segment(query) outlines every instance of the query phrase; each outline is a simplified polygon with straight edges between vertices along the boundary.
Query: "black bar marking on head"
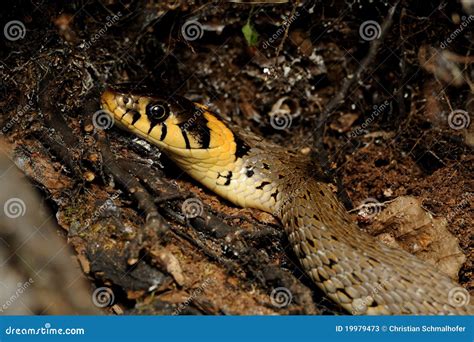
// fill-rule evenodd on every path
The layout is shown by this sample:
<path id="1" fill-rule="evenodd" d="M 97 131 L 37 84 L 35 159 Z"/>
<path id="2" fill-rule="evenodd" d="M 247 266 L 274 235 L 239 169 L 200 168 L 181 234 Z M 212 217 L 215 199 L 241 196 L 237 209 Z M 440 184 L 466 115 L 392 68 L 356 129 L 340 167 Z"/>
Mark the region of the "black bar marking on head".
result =
<path id="1" fill-rule="evenodd" d="M 271 182 L 264 181 L 257 187 L 255 188 L 261 190 L 265 187 L 264 186 L 271 184 L 269 183 Z"/>
<path id="2" fill-rule="evenodd" d="M 181 127 L 180 126 L 182 134 L 185 142 L 186 148 L 187 149 L 191 149 L 190 142 L 187 134 L 185 130 Z"/>
<path id="3" fill-rule="evenodd" d="M 166 124 L 163 123 L 162 125 L 162 129 L 160 139 L 160 141 L 162 141 L 166 138 L 167 132 L 167 128 Z"/>
<path id="4" fill-rule="evenodd" d="M 270 195 L 272 196 L 270 197 L 273 197 L 276 203 L 277 200 L 277 197 L 279 193 L 278 189 Z"/>
<path id="5" fill-rule="evenodd" d="M 135 110 L 133 110 L 129 112 L 133 113 L 132 122 L 131 124 L 133 125 L 141 118 L 141 114 L 137 111 Z"/>
<path id="6" fill-rule="evenodd" d="M 211 135 L 210 129 L 207 125 L 208 121 L 204 115 L 204 110 L 196 106 L 194 106 L 192 111 L 188 109 L 189 110 L 178 113 L 178 118 L 183 121 L 178 124 L 178 125 L 182 131 L 186 131 L 186 133 L 191 135 L 197 142 L 202 149 L 208 149 L 210 145 Z"/>
<path id="7" fill-rule="evenodd" d="M 150 122 L 150 126 L 147 134 L 149 135 L 153 129 L 156 125 L 156 123 L 154 123 Z"/>
<path id="8" fill-rule="evenodd" d="M 120 120 L 124 120 L 123 119 L 127 114 L 131 112 L 131 110 L 128 110 L 122 115 Z"/>
<path id="9" fill-rule="evenodd" d="M 195 125 L 190 127 L 191 128 L 194 135 L 194 136 L 199 143 L 203 149 L 208 149 L 210 145 L 211 135 L 211 131 L 209 127 L 207 126 L 208 120 L 205 118 L 203 110 L 199 108 L 196 113 L 198 114 L 198 118 Z"/>
<path id="10" fill-rule="evenodd" d="M 209 128 L 207 127 L 207 123 L 205 126 L 201 128 L 202 130 L 202 132 L 200 136 L 201 138 L 200 143 L 202 148 L 204 149 L 208 149 L 210 145 L 211 136 L 211 132 Z"/>
<path id="11" fill-rule="evenodd" d="M 246 155 L 247 155 L 250 149 L 250 148 L 240 137 L 235 134 L 234 133 L 234 138 L 236 145 L 236 151 L 235 153 L 236 159 L 241 158 Z"/>

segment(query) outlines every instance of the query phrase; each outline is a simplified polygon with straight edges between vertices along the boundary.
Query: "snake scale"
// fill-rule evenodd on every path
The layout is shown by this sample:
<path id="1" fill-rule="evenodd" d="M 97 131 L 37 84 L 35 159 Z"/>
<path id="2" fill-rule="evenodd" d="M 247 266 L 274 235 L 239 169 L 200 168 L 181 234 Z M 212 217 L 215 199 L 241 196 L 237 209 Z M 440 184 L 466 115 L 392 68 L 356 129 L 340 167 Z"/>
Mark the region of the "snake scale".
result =
<path id="1" fill-rule="evenodd" d="M 178 96 L 161 97 L 146 88 L 137 89 L 125 84 L 109 88 L 101 95 L 101 106 L 113 119 L 116 125 L 156 145 L 185 172 L 215 193 L 239 206 L 255 208 L 271 213 L 282 222 L 295 254 L 307 275 L 335 302 L 352 314 L 474 314 L 474 307 L 469 303 L 458 303 L 454 297 L 458 290 L 464 290 L 447 276 L 404 250 L 388 247 L 360 230 L 354 222 L 322 176 L 321 168 L 306 157 L 288 151 L 281 147 L 264 141 L 255 135 L 232 126 L 211 111 L 205 106 Z"/>

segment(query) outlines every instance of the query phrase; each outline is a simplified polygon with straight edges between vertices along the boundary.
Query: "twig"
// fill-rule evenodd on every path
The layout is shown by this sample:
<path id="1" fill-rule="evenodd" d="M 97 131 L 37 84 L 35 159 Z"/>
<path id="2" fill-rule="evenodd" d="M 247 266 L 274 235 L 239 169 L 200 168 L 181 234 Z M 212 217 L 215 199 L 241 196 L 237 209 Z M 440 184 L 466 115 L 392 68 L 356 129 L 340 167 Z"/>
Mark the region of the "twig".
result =
<path id="1" fill-rule="evenodd" d="M 145 231 L 149 231 L 149 229 L 155 229 L 158 233 L 162 234 L 169 230 L 169 226 L 162 216 L 158 212 L 157 208 L 154 203 L 154 199 L 147 191 L 137 180 L 118 165 L 110 149 L 103 131 L 97 133 L 99 148 L 103 157 L 103 163 L 107 171 L 114 176 L 114 178 L 136 199 L 139 208 L 145 212 Z"/>
<path id="2" fill-rule="evenodd" d="M 55 155 L 63 161 L 75 177 L 82 180 L 82 170 L 78 164 L 73 152 L 80 144 L 79 140 L 75 137 L 70 128 L 60 114 L 54 115 L 56 111 L 55 106 L 51 103 L 53 98 L 52 93 L 55 88 L 51 84 L 55 76 L 51 73 L 47 73 L 41 81 L 39 87 L 40 93 L 38 101 L 38 106 L 44 118 L 45 126 L 52 130 L 44 129 L 33 133 L 41 141 L 45 142 L 51 149 Z"/>
<path id="3" fill-rule="evenodd" d="M 287 24 L 286 27 L 283 38 L 278 47 L 276 52 L 275 61 L 277 61 L 283 47 L 284 43 L 286 40 L 288 36 L 289 29 L 291 25 L 292 24 Z M 296 12 L 296 9 L 299 3 L 299 1 L 293 4 L 293 6 L 292 11 L 289 18 L 293 18 Z"/>
<path id="4" fill-rule="evenodd" d="M 41 129 L 32 133 L 37 137 L 37 138 L 51 149 L 54 155 L 58 158 L 64 163 L 75 178 L 75 181 L 83 180 L 82 171 L 74 157 L 72 152 L 73 148 L 72 146 L 68 146 L 64 143 L 60 143 L 63 131 L 59 134 L 56 132 L 52 132 L 47 129 Z"/>
<path id="5" fill-rule="evenodd" d="M 207 257 L 221 265 L 231 274 L 235 275 L 239 275 L 239 268 L 238 264 L 232 261 L 228 261 L 228 260 L 220 256 L 209 248 L 201 241 L 178 229 L 173 229 L 172 227 L 173 232 L 178 236 L 183 239 L 187 241 L 191 244 L 199 248 Z"/>

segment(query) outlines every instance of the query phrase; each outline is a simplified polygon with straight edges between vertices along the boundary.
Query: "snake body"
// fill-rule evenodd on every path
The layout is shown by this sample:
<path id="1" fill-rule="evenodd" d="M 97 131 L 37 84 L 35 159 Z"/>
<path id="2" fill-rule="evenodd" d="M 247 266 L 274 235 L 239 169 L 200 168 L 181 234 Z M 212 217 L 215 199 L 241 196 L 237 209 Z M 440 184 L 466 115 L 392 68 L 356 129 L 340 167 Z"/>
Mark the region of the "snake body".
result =
<path id="1" fill-rule="evenodd" d="M 469 296 L 466 290 L 430 265 L 403 250 L 389 247 L 371 237 L 359 229 L 332 191 L 319 166 L 314 164 L 309 158 L 287 151 L 281 147 L 264 141 L 255 135 L 231 126 L 204 106 L 177 96 L 163 98 L 146 89 L 135 90 L 127 85 L 107 89 L 101 96 L 101 106 L 114 120 L 116 125 L 143 138 L 159 147 L 185 172 L 217 194 L 239 206 L 255 208 L 271 213 L 281 220 L 293 249 L 306 274 L 334 301 L 352 314 L 474 314 L 474 307 L 463 297 Z"/>

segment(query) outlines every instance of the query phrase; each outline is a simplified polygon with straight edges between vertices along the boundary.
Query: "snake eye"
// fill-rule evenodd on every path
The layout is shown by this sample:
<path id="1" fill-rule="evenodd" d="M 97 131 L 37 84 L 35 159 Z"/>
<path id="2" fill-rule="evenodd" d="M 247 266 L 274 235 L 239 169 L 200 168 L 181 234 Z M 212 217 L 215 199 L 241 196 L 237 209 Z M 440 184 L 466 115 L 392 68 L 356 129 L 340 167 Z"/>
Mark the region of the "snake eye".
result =
<path id="1" fill-rule="evenodd" d="M 155 122 L 161 122 L 165 120 L 169 115 L 169 108 L 167 104 L 163 102 L 155 102 L 148 105 L 147 104 L 146 112 L 148 117 L 150 121 Z"/>

